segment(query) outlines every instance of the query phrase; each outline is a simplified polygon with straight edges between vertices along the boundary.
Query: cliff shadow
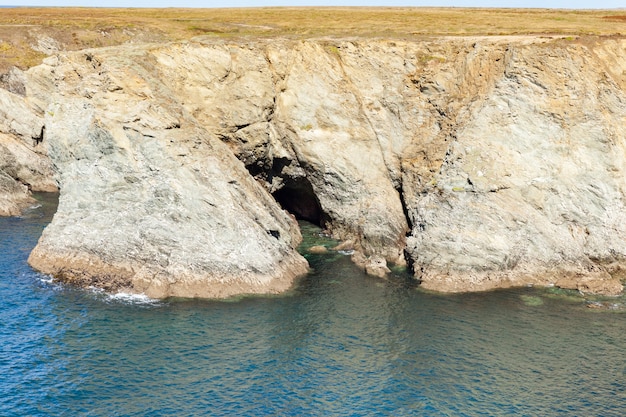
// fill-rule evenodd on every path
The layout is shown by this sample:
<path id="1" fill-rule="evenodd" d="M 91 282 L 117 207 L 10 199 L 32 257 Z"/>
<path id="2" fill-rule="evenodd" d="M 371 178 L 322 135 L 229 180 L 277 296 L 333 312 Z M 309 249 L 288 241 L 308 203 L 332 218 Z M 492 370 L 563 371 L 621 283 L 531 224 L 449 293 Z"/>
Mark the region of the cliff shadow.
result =
<path id="1" fill-rule="evenodd" d="M 273 197 L 283 208 L 291 213 L 299 220 L 305 220 L 324 228 L 326 217 L 322 210 L 319 200 L 315 194 L 310 182 L 304 177 L 294 178 L 287 179 L 284 186 L 279 190 L 273 193 Z"/>

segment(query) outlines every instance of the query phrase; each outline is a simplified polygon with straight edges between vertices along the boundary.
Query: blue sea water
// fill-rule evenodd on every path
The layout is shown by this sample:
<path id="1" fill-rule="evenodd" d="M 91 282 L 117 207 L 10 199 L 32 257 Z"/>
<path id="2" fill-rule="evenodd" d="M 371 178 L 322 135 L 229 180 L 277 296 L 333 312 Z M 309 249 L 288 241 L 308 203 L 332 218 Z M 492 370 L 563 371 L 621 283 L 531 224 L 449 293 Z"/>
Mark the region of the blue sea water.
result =
<path id="1" fill-rule="evenodd" d="M 40 195 L 41 205 L 19 218 L 0 218 L 0 416 L 232 416 L 237 415 L 320 416 L 626 416 L 626 318 L 623 299 L 598 300 L 610 309 L 591 309 L 589 301 L 572 292 L 528 288 L 486 293 L 445 296 L 422 292 L 400 271 L 386 281 L 365 276 L 340 254 L 307 255 L 314 270 L 290 294 L 278 297 L 250 297 L 228 302 L 193 300 L 154 301 L 138 297 L 116 296 L 61 286 L 30 269 L 25 260 L 55 209 L 54 197 Z M 317 228 L 305 224 L 306 244 L 332 244 L 319 237 Z"/>

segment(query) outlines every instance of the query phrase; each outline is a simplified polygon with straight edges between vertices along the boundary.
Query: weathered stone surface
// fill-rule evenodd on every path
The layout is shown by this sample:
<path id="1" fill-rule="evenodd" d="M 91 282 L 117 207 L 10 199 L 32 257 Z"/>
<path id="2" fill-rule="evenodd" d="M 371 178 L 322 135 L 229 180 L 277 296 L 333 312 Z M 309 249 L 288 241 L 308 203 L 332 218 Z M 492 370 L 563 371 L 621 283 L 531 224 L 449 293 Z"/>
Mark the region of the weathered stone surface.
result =
<path id="1" fill-rule="evenodd" d="M 354 263 L 356 265 L 369 275 L 376 276 L 382 278 L 391 272 L 387 265 L 386 260 L 381 256 L 374 255 L 366 257 L 362 252 L 357 251 L 352 254 L 351 259 Z"/>
<path id="2" fill-rule="evenodd" d="M 355 248 L 368 255 L 379 254 L 391 262 L 404 263 L 405 236 L 408 227 L 397 186 L 390 177 L 376 132 L 363 109 L 359 89 L 351 83 L 335 50 L 319 42 L 291 42 L 286 41 L 248 45 L 203 43 L 173 46 L 155 52 L 158 62 L 163 66 L 164 80 L 201 124 L 228 143 L 248 168 L 284 206 L 304 218 L 321 223 L 336 239 L 353 241 Z"/>
<path id="3" fill-rule="evenodd" d="M 14 67 L 6 73 L 0 75 L 0 87 L 12 93 L 24 96 L 26 92 L 25 83 L 26 82 L 24 74 L 20 69 Z"/>
<path id="4" fill-rule="evenodd" d="M 297 216 L 317 222 L 354 253 L 353 260 L 371 274 L 385 275 L 388 263 L 408 263 L 424 287 L 441 291 L 471 291 L 529 284 L 556 284 L 586 292 L 619 293 L 626 254 L 626 77 L 626 41 L 622 39 L 573 41 L 546 37 L 437 38 L 423 42 L 292 40 L 236 42 L 200 38 L 192 42 L 155 46 L 126 46 L 56 56 L 26 73 L 24 100 L 30 112 L 46 116 L 44 145 L 53 161 L 62 193 L 59 212 L 30 258 L 33 265 L 83 283 L 145 291 L 155 296 L 178 295 L 207 296 L 203 286 L 253 292 L 236 286 L 284 279 L 283 289 L 306 265 L 294 250 L 299 237 L 294 222 L 277 205 L 274 199 Z M 5 110 L 0 121 L 0 131 L 13 137 L 32 137 L 43 122 L 17 123 Z"/>
<path id="5" fill-rule="evenodd" d="M 210 76 L 203 74 L 204 59 L 167 60 L 167 84 L 179 77 L 173 88 L 202 123 L 228 143 L 248 168 L 279 200 L 304 217 L 317 219 L 338 239 L 351 242 L 357 252 L 355 259 L 385 259 L 402 263 L 398 256 L 404 247 L 417 276 L 425 287 L 445 291 L 480 290 L 532 283 L 550 284 L 565 276 L 589 279 L 617 288 L 621 285 L 604 266 L 624 259 L 623 156 L 624 141 L 623 40 L 584 45 L 552 39 L 498 37 L 437 40 L 419 43 L 385 42 L 291 42 L 247 45 L 201 44 L 185 47 L 184 57 L 212 55 Z M 373 264 L 369 270 L 378 276 L 385 271 Z M 408 225 L 413 225 L 406 246 L 404 238 Z M 161 63 L 165 52 L 156 52 Z M 595 50 L 607 58 L 598 60 Z M 185 69 L 193 61 L 194 71 Z"/>
<path id="6" fill-rule="evenodd" d="M 16 216 L 35 201 L 31 196 L 28 189 L 25 185 L 19 183 L 3 171 L 0 168 L 0 216 Z"/>
<path id="7" fill-rule="evenodd" d="M 55 67 L 42 67 L 32 72 L 31 76 L 45 78 L 35 86 L 56 85 L 53 91 L 32 91 L 36 97 L 49 97 L 45 120 L 47 149 L 56 169 L 61 191 L 58 211 L 28 260 L 37 269 L 83 286 L 93 285 L 112 291 L 142 292 L 152 297 L 182 296 L 187 297 L 224 297 L 244 293 L 274 293 L 289 289 L 295 277 L 307 272 L 307 262 L 294 250 L 301 238 L 296 223 L 252 178 L 227 147 L 198 124 L 154 77 L 157 68 L 150 65 L 150 55 L 140 49 L 135 56 L 113 54 L 104 62 L 89 54 L 70 56 L 59 61 Z M 46 77 L 56 77 L 52 82 L 46 82 Z"/>
<path id="8" fill-rule="evenodd" d="M 56 191 L 51 164 L 42 146 L 38 146 L 43 139 L 43 119 L 39 117 L 23 97 L 0 89 L 0 216 L 17 215 L 35 201 L 31 196 L 30 191 Z"/>
<path id="9" fill-rule="evenodd" d="M 18 137 L 26 141 L 29 139 L 33 140 L 40 137 L 43 124 L 42 118 L 35 113 L 32 108 L 24 98 L 8 91 L 0 89 L 0 132 Z"/>
<path id="10" fill-rule="evenodd" d="M 614 293 L 622 286 L 617 278 L 611 278 L 606 268 L 614 262 L 623 263 L 625 254 L 624 163 L 626 104 L 625 93 L 604 69 L 604 65 L 586 45 L 569 44 L 554 46 L 525 45 L 507 48 L 499 57 L 501 72 L 493 81 L 488 93 L 464 110 L 463 122 L 457 125 L 439 169 L 422 191 L 422 196 L 405 200 L 414 227 L 406 249 L 416 265 L 416 274 L 427 288 L 449 291 L 492 288 L 532 282 L 547 283 L 562 282 L 564 276 L 583 286 L 612 288 L 609 292 Z M 624 51 L 624 43 L 614 46 Z"/>

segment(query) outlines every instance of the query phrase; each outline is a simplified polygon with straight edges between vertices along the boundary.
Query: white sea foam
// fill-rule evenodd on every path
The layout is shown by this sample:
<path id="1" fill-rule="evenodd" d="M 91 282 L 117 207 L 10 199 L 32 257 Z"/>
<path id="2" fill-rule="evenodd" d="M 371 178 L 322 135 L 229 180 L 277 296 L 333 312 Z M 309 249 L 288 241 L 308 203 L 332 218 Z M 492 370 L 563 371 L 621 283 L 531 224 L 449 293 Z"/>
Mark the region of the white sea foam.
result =
<path id="1" fill-rule="evenodd" d="M 157 305 L 161 304 L 161 300 L 153 299 L 144 294 L 134 294 L 121 292 L 114 294 L 108 294 L 104 289 L 92 286 L 90 286 L 86 289 L 93 294 L 99 299 L 106 302 L 116 302 L 125 304 L 148 305 Z M 39 281 L 52 289 L 61 289 L 65 288 L 63 284 L 56 280 L 53 276 L 44 274 L 39 274 Z"/>
<path id="2" fill-rule="evenodd" d="M 130 304 L 148 304 L 153 305 L 159 303 L 159 300 L 153 299 L 144 294 L 135 294 L 120 292 L 121 293 L 111 294 L 107 296 L 109 300 Z"/>
<path id="3" fill-rule="evenodd" d="M 49 284 L 53 284 L 54 282 L 54 278 L 52 275 L 48 275 L 40 274 L 40 280 L 42 283 Z"/>
<path id="4" fill-rule="evenodd" d="M 54 291 L 61 291 L 64 289 L 64 285 L 57 280 L 51 275 L 39 273 L 36 273 L 36 279 L 47 289 Z"/>
<path id="5" fill-rule="evenodd" d="M 354 252 L 354 250 L 340 250 L 337 252 L 343 255 L 347 255 L 349 256 L 353 254 Z"/>

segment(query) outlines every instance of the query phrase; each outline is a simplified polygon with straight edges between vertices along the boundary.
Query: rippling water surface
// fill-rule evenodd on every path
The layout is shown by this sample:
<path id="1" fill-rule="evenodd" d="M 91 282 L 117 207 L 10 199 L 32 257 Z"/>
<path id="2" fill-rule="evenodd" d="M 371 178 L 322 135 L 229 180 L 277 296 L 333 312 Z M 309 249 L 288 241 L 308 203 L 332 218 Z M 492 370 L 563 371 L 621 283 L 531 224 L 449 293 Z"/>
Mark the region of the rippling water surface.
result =
<path id="1" fill-rule="evenodd" d="M 54 198 L 41 196 L 42 205 L 20 218 L 0 218 L 0 416 L 189 416 L 204 415 L 441 416 L 626 416 L 626 317 L 623 313 L 623 299 L 601 300 L 610 309 L 598 309 L 577 294 L 552 290 L 522 289 L 468 295 L 440 296 L 419 291 L 400 271 L 387 282 L 365 276 L 353 267 L 347 256 L 337 254 L 307 255 L 314 269 L 289 296 L 246 298 L 230 302 L 179 300 L 157 301 L 69 289 L 50 282 L 30 269 L 25 260 L 55 208 Z M 306 225 L 307 244 L 333 244 L 317 236 L 318 230 Z"/>

